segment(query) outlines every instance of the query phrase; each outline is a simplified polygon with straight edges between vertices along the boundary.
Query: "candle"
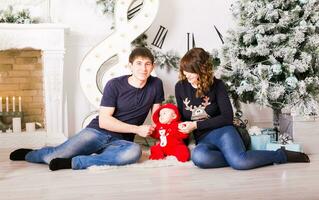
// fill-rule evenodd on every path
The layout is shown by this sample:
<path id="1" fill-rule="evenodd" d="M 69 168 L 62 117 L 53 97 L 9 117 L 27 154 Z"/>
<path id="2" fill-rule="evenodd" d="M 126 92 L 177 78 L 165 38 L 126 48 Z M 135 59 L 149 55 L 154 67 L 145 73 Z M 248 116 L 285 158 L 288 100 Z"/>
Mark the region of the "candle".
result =
<path id="1" fill-rule="evenodd" d="M 23 111 L 22 110 L 21 101 L 21 96 L 19 96 L 19 103 L 18 101 L 19 107 L 19 112 Z"/>
<path id="2" fill-rule="evenodd" d="M 2 109 L 2 95 L 0 98 L 0 112 L 4 111 Z"/>
<path id="3" fill-rule="evenodd" d="M 12 104 L 13 112 L 15 112 L 15 97 L 12 97 Z"/>
<path id="4" fill-rule="evenodd" d="M 9 99 L 10 98 L 6 97 L 6 112 L 9 112 Z"/>

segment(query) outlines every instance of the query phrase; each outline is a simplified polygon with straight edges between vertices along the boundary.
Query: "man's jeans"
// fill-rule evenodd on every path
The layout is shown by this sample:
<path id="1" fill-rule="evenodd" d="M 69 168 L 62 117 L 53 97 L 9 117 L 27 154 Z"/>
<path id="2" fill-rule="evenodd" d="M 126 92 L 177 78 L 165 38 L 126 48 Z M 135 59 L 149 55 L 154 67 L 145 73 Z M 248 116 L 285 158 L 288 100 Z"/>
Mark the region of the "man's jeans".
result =
<path id="1" fill-rule="evenodd" d="M 136 162 L 140 159 L 141 155 L 141 149 L 139 145 L 135 143 L 124 140 L 120 140 L 108 134 L 103 133 L 95 129 L 91 128 L 85 128 L 77 134 L 72 137 L 62 144 L 55 147 L 46 147 L 36 150 L 29 152 L 26 156 L 26 161 L 34 163 L 44 163 L 49 164 L 52 159 L 57 158 L 72 158 L 72 169 L 85 169 L 91 166 L 96 165 L 122 165 L 131 164 Z"/>
<path id="2" fill-rule="evenodd" d="M 280 149 L 276 151 L 252 150 L 246 150 L 242 141 L 236 129 L 232 126 L 225 126 L 220 128 L 213 130 L 203 137 L 199 141 L 197 146 L 193 150 L 191 158 L 195 165 L 201 168 L 215 168 L 220 167 L 231 166 L 232 168 L 242 170 L 255 168 L 276 163 L 287 163 L 287 158 L 283 150 Z"/>

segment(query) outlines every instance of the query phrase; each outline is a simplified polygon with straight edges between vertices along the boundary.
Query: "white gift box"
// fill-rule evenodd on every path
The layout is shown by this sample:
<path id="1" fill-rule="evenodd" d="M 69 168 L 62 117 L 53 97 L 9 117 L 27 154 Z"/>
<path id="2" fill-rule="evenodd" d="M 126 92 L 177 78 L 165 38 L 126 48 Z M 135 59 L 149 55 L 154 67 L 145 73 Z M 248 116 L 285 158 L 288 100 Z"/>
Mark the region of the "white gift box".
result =
<path id="1" fill-rule="evenodd" d="M 15 118 L 12 118 L 12 122 L 13 132 L 16 133 L 20 133 L 21 131 L 21 118 L 17 117 L 13 117 Z"/>
<path id="2" fill-rule="evenodd" d="M 319 153 L 319 147 L 318 149 L 319 141 L 319 116 L 305 117 L 297 116 L 285 115 L 281 115 L 280 118 L 280 130 L 281 132 L 291 134 L 292 137 L 294 142 L 295 143 L 299 144 L 303 147 L 303 151 L 308 154 L 315 154 Z"/>
<path id="3" fill-rule="evenodd" d="M 34 132 L 35 130 L 35 123 L 33 122 L 29 123 L 26 123 L 26 132 Z"/>

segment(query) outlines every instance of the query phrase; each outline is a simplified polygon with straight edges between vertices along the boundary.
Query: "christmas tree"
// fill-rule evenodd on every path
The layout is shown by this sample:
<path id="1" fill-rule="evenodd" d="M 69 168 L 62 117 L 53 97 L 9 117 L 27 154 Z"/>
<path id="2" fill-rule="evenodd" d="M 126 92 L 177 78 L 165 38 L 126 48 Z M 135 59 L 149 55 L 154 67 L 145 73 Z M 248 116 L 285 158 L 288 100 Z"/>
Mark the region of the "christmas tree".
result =
<path id="1" fill-rule="evenodd" d="M 319 109 L 318 97 L 319 89 L 319 0 L 240 0 L 233 4 L 232 11 L 234 16 L 237 21 L 237 25 L 235 29 L 228 32 L 224 45 L 220 53 L 221 64 L 218 70 L 221 74 L 231 95 L 234 100 L 249 103 L 255 103 L 265 106 L 271 107 L 275 112 L 279 112 L 283 109 L 289 110 L 292 114 L 307 115 L 319 115 Z"/>

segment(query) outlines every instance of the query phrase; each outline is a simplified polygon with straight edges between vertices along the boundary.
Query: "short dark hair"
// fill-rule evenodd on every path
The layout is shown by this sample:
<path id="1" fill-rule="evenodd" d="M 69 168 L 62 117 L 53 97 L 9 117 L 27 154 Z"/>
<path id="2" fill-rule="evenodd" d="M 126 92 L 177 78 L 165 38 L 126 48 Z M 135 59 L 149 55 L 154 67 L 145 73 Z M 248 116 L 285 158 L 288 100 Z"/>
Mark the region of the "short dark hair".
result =
<path id="1" fill-rule="evenodd" d="M 152 53 L 148 48 L 144 47 L 136 47 L 131 53 L 129 57 L 129 62 L 132 63 L 133 63 L 133 62 L 137 57 L 141 57 L 148 58 L 151 60 L 152 64 L 154 63 L 154 57 Z"/>

